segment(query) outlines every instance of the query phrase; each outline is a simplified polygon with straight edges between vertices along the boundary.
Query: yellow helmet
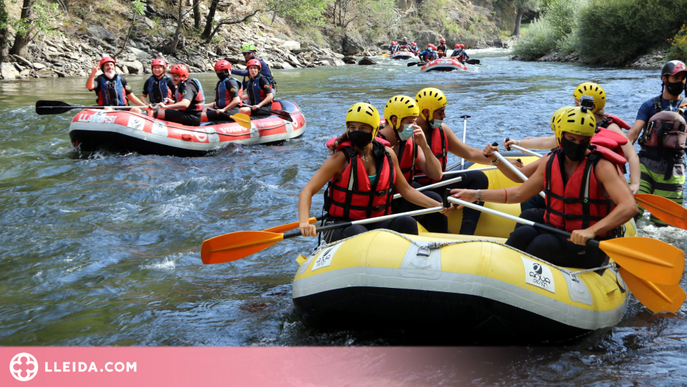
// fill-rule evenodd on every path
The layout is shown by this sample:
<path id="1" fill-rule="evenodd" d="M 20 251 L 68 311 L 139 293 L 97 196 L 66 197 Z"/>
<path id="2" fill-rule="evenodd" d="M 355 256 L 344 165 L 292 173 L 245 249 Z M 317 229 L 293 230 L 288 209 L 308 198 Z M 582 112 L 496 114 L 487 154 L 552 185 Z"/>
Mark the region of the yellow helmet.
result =
<path id="1" fill-rule="evenodd" d="M 387 103 L 384 110 L 384 114 L 387 124 L 391 125 L 394 130 L 397 130 L 400 125 L 401 120 L 407 117 L 415 117 L 419 116 L 419 109 L 417 103 L 410 97 L 402 95 L 398 95 L 391 98 Z M 397 125 L 393 125 L 391 118 L 395 116 L 397 119 Z"/>
<path id="2" fill-rule="evenodd" d="M 379 114 L 377 110 L 373 105 L 366 103 L 356 103 L 349 109 L 346 115 L 346 122 L 359 122 L 370 125 L 373 129 L 372 133 L 373 139 L 376 137 L 379 128 L 380 122 L 380 118 Z"/>
<path id="3" fill-rule="evenodd" d="M 573 107 L 575 108 L 570 108 L 559 115 L 556 119 L 556 133 L 558 144 L 561 144 L 562 137 L 564 132 L 570 133 L 583 136 L 592 137 L 596 131 L 596 120 L 592 112 L 580 107 Z"/>
<path id="4" fill-rule="evenodd" d="M 564 112 L 574 107 L 572 106 L 565 106 L 556 110 L 553 114 L 551 118 L 550 125 L 551 130 L 553 131 L 556 138 L 559 143 L 560 143 L 560 135 L 558 131 L 557 132 L 556 122 L 558 117 Z"/>
<path id="5" fill-rule="evenodd" d="M 594 113 L 604 108 L 606 101 L 606 96 L 605 92 L 603 88 L 597 84 L 589 82 L 586 82 L 579 85 L 575 90 L 573 94 L 575 99 L 580 100 L 583 95 L 587 95 L 594 98 L 594 107 L 591 112 Z"/>
<path id="6" fill-rule="evenodd" d="M 430 110 L 429 111 L 429 116 L 424 118 L 428 120 L 432 118 L 435 111 L 441 108 L 444 108 L 447 104 L 447 100 L 445 94 L 440 90 L 436 88 L 426 88 L 419 91 L 416 96 L 415 99 L 418 105 L 419 111 L 421 112 L 426 109 Z"/>

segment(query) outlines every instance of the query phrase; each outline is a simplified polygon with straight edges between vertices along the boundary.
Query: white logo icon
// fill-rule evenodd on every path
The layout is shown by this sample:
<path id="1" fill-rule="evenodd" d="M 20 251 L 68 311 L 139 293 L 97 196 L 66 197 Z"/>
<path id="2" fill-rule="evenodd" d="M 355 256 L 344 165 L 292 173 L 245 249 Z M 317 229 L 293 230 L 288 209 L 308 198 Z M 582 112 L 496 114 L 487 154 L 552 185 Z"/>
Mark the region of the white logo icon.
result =
<path id="1" fill-rule="evenodd" d="M 38 365 L 37 361 L 35 357 L 28 353 L 19 353 L 13 357 L 10 363 L 10 372 L 15 379 L 22 382 L 31 380 L 35 377 L 38 371 Z"/>

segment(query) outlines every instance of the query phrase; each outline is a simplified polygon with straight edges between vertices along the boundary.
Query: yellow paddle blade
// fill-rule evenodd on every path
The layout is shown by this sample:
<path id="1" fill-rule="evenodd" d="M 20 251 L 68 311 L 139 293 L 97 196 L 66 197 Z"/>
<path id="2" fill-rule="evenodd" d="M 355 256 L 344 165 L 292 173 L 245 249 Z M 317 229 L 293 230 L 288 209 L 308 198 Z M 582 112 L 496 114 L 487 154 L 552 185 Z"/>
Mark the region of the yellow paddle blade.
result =
<path id="1" fill-rule="evenodd" d="M 679 204 L 669 199 L 660 196 L 649 194 L 636 194 L 635 197 L 636 201 L 644 208 L 657 218 L 672 226 L 684 229 L 687 229 L 687 209 Z"/>
<path id="2" fill-rule="evenodd" d="M 283 239 L 283 234 L 261 231 L 240 231 L 211 238 L 204 241 L 201 248 L 201 257 L 204 264 L 213 264 L 234 261 L 245 257 L 251 255 L 264 249 Z"/>
<path id="3" fill-rule="evenodd" d="M 390 54 L 386 53 L 382 55 L 382 59 L 386 58 L 386 57 Z"/>
<path id="4" fill-rule="evenodd" d="M 296 221 L 298 222 L 294 222 L 287 224 L 277 226 L 263 230 L 263 231 L 275 233 L 283 233 L 299 227 L 300 222 Z M 308 219 L 310 224 L 317 222 L 317 218 L 313 217 L 312 217 Z"/>
<path id="5" fill-rule="evenodd" d="M 678 284 L 684 271 L 685 257 L 684 252 L 676 247 L 669 244 L 652 238 L 642 237 L 631 237 L 629 238 L 617 238 L 599 242 L 599 247 L 622 267 L 633 274 L 645 280 L 660 284 L 671 285 Z"/>
<path id="6" fill-rule="evenodd" d="M 230 117 L 242 126 L 247 129 L 251 129 L 251 125 L 250 116 L 247 115 L 242 113 L 239 113 L 235 114 L 230 116 Z"/>
<path id="7" fill-rule="evenodd" d="M 657 313 L 665 311 L 675 313 L 678 311 L 685 301 L 687 294 L 679 285 L 666 285 L 658 284 L 644 280 L 634 275 L 620 266 L 619 271 L 623 279 L 628 286 L 635 298 L 652 312 Z"/>

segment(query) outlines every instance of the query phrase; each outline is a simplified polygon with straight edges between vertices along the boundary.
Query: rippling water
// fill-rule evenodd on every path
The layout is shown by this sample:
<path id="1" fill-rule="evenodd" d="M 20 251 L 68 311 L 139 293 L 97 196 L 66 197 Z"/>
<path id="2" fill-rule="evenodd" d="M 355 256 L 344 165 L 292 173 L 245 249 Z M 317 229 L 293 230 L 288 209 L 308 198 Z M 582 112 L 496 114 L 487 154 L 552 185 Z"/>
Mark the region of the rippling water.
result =
<path id="1" fill-rule="evenodd" d="M 297 268 L 296 255 L 311 252 L 316 240 L 299 238 L 281 242 L 269 249 L 233 263 L 208 266 L 201 264 L 199 248 L 204 239 L 233 231 L 261 229 L 297 220 L 298 193 L 328 155 L 323 141 L 343 132 L 345 111 L 353 103 L 368 99 L 381 110 L 388 97 L 397 94 L 413 95 L 423 87 L 440 87 L 449 97 L 446 123 L 462 136 L 462 115 L 469 114 L 467 143 L 482 149 L 486 142 L 504 138 L 548 135 L 550 114 L 560 106 L 572 104 L 574 87 L 587 80 L 602 84 L 608 96 L 606 111 L 632 122 L 641 103 L 661 91 L 657 71 L 598 68 L 570 64 L 509 61 L 504 51 L 470 51 L 484 63 L 465 72 L 423 73 L 403 62 L 380 61 L 380 65 L 277 71 L 280 98 L 293 100 L 303 109 L 308 122 L 304 137 L 279 146 L 233 146 L 203 158 L 97 154 L 85 159 L 74 153 L 67 134 L 72 114 L 37 116 L 32 103 L 42 98 L 92 105 L 95 95 L 84 90 L 85 79 L 51 79 L 0 83 L 0 268 L 0 345 L 178 345 L 201 346 L 290 345 L 409 345 L 403 337 L 373 335 L 363 332 L 315 332 L 302 325 L 293 312 L 290 283 Z M 580 340 L 551 347 L 518 349 L 507 370 L 496 372 L 488 379 L 468 380 L 477 385 L 556 384 L 583 385 L 687 385 L 686 325 L 683 308 L 678 316 L 653 316 L 632 298 L 624 319 L 615 328 L 599 331 Z M 657 229 L 642 222 L 641 232 L 685 249 L 687 231 L 671 228 Z M 433 386 L 458 382 L 449 359 L 428 365 Z M 139 94 L 144 78 L 132 76 L 128 79 Z M 215 81 L 214 75 L 200 75 L 207 90 Z M 320 194 L 313 201 L 313 215 L 322 205 Z"/>

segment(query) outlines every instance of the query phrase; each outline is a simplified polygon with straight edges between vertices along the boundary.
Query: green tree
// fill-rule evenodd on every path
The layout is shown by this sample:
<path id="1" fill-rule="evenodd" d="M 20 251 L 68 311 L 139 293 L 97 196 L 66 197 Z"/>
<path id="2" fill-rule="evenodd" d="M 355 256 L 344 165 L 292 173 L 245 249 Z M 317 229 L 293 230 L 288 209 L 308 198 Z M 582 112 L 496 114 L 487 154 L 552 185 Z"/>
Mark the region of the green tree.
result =
<path id="1" fill-rule="evenodd" d="M 323 14 L 328 4 L 328 0 L 269 0 L 267 8 L 285 19 L 293 22 L 298 25 L 305 24 L 312 24 L 320 26 L 324 26 Z"/>
<path id="2" fill-rule="evenodd" d="M 516 15 L 515 26 L 512 36 L 520 36 L 520 28 L 522 17 L 526 11 L 536 11 L 540 9 L 541 0 L 515 0 Z"/>
<path id="3" fill-rule="evenodd" d="M 0 63 L 5 61 L 5 58 L 7 54 L 7 41 L 8 35 L 7 37 L 8 31 L 8 16 L 6 11 L 5 6 L 4 0 L 0 0 Z"/>
<path id="4" fill-rule="evenodd" d="M 144 15 L 145 11 L 145 5 L 142 1 L 136 0 L 132 2 L 131 11 L 133 15 L 130 27 L 127 34 L 124 42 L 118 51 L 114 55 L 115 58 L 120 55 L 125 48 L 129 41 L 132 33 L 137 25 L 138 17 Z"/>
<path id="5" fill-rule="evenodd" d="M 10 54 L 24 56 L 28 42 L 32 41 L 40 32 L 48 32 L 54 29 L 51 25 L 51 23 L 59 13 L 59 9 L 56 3 L 49 4 L 44 0 L 23 0 L 20 19 L 9 21 L 16 32 L 14 42 L 9 52 Z"/>

